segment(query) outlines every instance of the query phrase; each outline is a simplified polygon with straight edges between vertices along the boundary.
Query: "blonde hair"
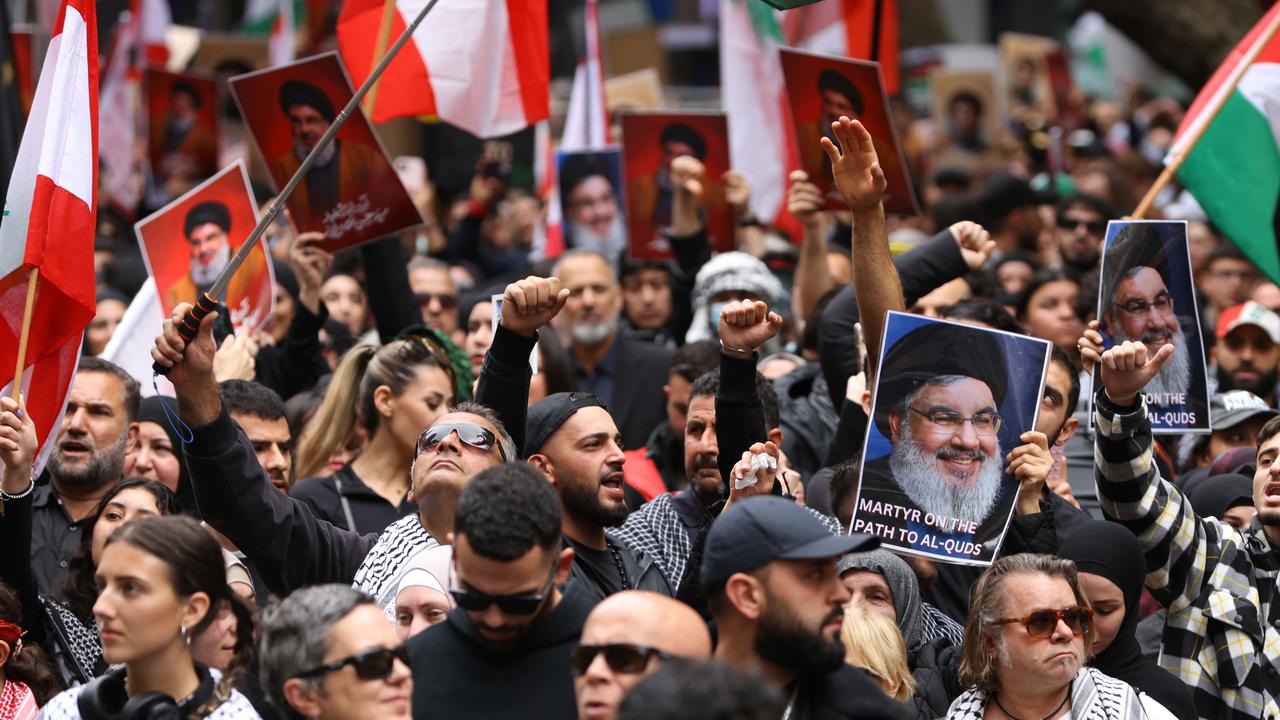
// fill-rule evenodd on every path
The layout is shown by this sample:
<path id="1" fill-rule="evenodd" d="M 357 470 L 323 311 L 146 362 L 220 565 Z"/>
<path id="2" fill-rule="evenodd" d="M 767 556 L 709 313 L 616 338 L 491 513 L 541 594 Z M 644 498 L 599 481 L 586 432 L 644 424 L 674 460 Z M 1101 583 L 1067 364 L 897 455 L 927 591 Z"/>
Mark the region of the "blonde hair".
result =
<path id="1" fill-rule="evenodd" d="M 1003 627 L 999 622 L 1008 612 L 1005 607 L 1006 583 L 1011 575 L 1043 575 L 1065 579 L 1071 588 L 1078 606 L 1091 608 L 1078 576 L 1075 562 L 1051 555 L 1024 553 L 999 558 L 983 574 L 972 588 L 970 606 L 958 675 L 963 687 L 974 687 L 986 693 L 1000 691 L 996 668 L 1003 653 L 1004 635 L 996 632 Z M 1095 626 L 1091 623 L 1083 636 L 1084 648 L 1091 648 L 1095 632 Z M 995 636 L 998 652 L 990 652 L 985 646 L 985 638 Z"/>
<path id="2" fill-rule="evenodd" d="M 380 419 L 374 401 L 375 390 L 386 385 L 396 397 L 415 380 L 419 367 L 439 367 L 449 378 L 450 395 L 445 400 L 445 406 L 454 404 L 455 374 L 447 359 L 425 339 L 415 336 L 393 341 L 381 347 L 363 343 L 352 348 L 344 355 L 327 388 L 322 401 L 299 441 L 295 478 L 305 478 L 318 475 L 336 451 L 347 445 L 355 434 L 357 423 L 371 438 L 378 428 Z"/>
<path id="3" fill-rule="evenodd" d="M 847 663 L 867 670 L 886 694 L 901 702 L 907 702 L 914 695 L 916 684 L 908 663 L 906 645 L 898 625 L 881 614 L 870 610 L 860 603 L 855 603 L 846 607 L 841 632 L 841 638 L 846 650 L 845 658 Z"/>

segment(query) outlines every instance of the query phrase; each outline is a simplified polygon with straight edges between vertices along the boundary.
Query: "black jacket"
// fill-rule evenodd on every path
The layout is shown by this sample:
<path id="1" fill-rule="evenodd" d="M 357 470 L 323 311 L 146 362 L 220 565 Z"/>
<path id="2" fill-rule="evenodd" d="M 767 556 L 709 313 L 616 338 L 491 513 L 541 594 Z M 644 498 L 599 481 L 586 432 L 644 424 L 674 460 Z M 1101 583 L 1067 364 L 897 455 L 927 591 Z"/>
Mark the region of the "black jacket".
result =
<path id="1" fill-rule="evenodd" d="M 393 505 L 362 482 L 349 463 L 331 475 L 309 478 L 299 481 L 290 490 L 290 496 L 302 501 L 308 505 L 316 517 L 327 521 L 338 527 L 360 533 L 379 533 L 392 523 L 407 515 L 415 514 L 419 511 L 416 504 L 403 497 L 398 505 Z"/>
<path id="2" fill-rule="evenodd" d="M 577 642 L 594 602 L 571 580 L 559 604 L 510 652 L 499 655 L 487 652 L 466 612 L 459 608 L 450 612 L 447 621 L 431 627 L 407 641 L 414 677 L 412 704 L 414 720 L 476 718 L 482 720 L 510 717 L 553 720 L 574 720 L 577 716 L 573 680 L 569 667 L 569 651 Z"/>
<path id="3" fill-rule="evenodd" d="M 275 391 L 285 400 L 296 394 L 313 388 L 321 377 L 332 372 L 323 356 L 318 333 L 329 315 L 323 301 L 319 305 L 319 314 L 313 314 L 300 302 L 295 302 L 295 311 L 284 340 L 279 346 L 267 346 L 260 348 L 255 360 L 255 380 Z"/>
<path id="4" fill-rule="evenodd" d="M 784 431 L 782 448 L 791 466 L 806 479 L 824 466 L 830 444 L 836 433 L 839 417 L 831 401 L 819 363 L 807 363 L 774 382 L 778 396 L 781 425 Z"/>
<path id="5" fill-rule="evenodd" d="M 931 720 L 945 716 L 952 701 L 964 692 L 965 688 L 959 683 L 958 670 L 962 648 L 952 645 L 947 639 L 939 639 L 923 645 L 908 654 L 909 665 L 916 683 L 916 688 L 911 703 L 918 720 Z"/>
<path id="6" fill-rule="evenodd" d="M 887 696 L 875 682 L 866 670 L 843 663 L 837 672 L 802 677 L 795 692 L 795 703 L 790 719 L 801 720 L 873 719 L 878 718 L 899 720 L 909 717 L 907 707 Z"/>
<path id="7" fill-rule="evenodd" d="M 616 334 L 614 342 L 618 344 L 617 366 L 609 408 L 622 436 L 625 448 L 641 448 L 655 428 L 667 421 L 665 396 L 662 389 L 667 383 L 672 352 L 664 347 L 634 339 L 620 330 Z"/>
<path id="8" fill-rule="evenodd" d="M 225 535 L 254 563 L 271 592 L 283 596 L 302 586 L 321 583 L 351 583 L 364 558 L 377 541 L 377 534 L 361 535 L 343 530 L 315 517 L 305 503 L 279 492 L 269 481 L 244 433 L 230 417 L 224 405 L 219 417 L 207 425 L 192 429 L 194 440 L 184 448 L 192 483 L 205 521 Z"/>

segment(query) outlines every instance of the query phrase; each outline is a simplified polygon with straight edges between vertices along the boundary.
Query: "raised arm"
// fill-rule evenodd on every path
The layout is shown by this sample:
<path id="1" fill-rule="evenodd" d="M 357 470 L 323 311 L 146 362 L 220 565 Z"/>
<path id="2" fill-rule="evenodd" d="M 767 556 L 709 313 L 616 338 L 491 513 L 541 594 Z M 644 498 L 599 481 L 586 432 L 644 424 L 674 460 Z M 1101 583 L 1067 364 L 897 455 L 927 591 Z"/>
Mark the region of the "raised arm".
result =
<path id="1" fill-rule="evenodd" d="M 349 583 L 377 536 L 358 536 L 315 518 L 304 504 L 274 489 L 256 457 L 252 445 L 226 411 L 211 369 L 214 352 L 212 328 L 216 312 L 205 317 L 195 337 L 188 345 L 175 329 L 191 305 L 184 303 L 177 306 L 172 317 L 167 319 L 152 351 L 153 359 L 169 370 L 168 376 L 176 391 L 179 419 L 189 427 L 194 438 L 184 449 L 191 479 L 204 520 L 235 543 L 257 566 L 269 589 L 282 596 L 304 585 L 329 582 Z"/>
<path id="2" fill-rule="evenodd" d="M 762 301 L 736 301 L 726 305 L 720 316 L 718 330 L 722 346 L 720 386 L 716 396 L 716 428 L 719 450 L 718 463 L 722 479 L 728 483 L 734 465 L 753 444 L 766 442 L 769 428 L 765 426 L 762 405 L 755 386 L 757 350 L 780 331 L 783 319 Z"/>
<path id="3" fill-rule="evenodd" d="M 836 187 L 853 214 L 853 233 L 852 246 L 853 284 L 867 347 L 869 364 L 874 368 L 874 349 L 879 347 L 887 311 L 906 309 L 901 286 L 887 242 L 883 201 L 887 183 L 870 135 L 860 122 L 842 117 L 831 125 L 840 146 L 824 136 L 820 141 L 830 160 Z"/>
<path id="4" fill-rule="evenodd" d="M 1149 360 L 1144 344 L 1128 340 L 1102 352 L 1102 339 L 1094 322 L 1079 343 L 1086 363 L 1098 363 L 1101 385 L 1096 394 L 1095 467 L 1098 499 L 1105 516 L 1128 527 L 1138 539 L 1147 564 L 1146 584 L 1156 598 L 1174 614 L 1195 602 L 1214 573 L 1221 558 L 1232 553 L 1231 544 L 1243 549 L 1245 540 L 1239 532 L 1218 521 L 1198 519 L 1189 502 L 1172 484 L 1162 479 L 1153 458 L 1151 425 L 1141 391 L 1174 351 L 1168 344 Z"/>
<path id="5" fill-rule="evenodd" d="M 795 273 L 792 294 L 793 314 L 802 321 L 808 321 L 819 299 L 837 284 L 828 267 L 824 219 L 821 211 L 823 204 L 821 192 L 817 186 L 810 182 L 806 172 L 798 170 L 792 172 L 789 178 L 790 184 L 787 194 L 787 208 L 803 226 L 803 240 Z"/>
<path id="6" fill-rule="evenodd" d="M 22 607 L 22 626 L 27 633 L 27 641 L 43 644 L 45 640 L 45 628 L 35 580 L 31 566 L 32 498 L 30 491 L 33 485 L 32 466 L 37 446 L 37 438 L 34 425 L 29 416 L 13 398 L 6 394 L 0 400 L 0 462 L 3 466 L 3 472 L 0 476 L 0 488 L 7 496 L 20 496 L 19 499 L 3 499 L 3 511 L 0 515 L 0 547 L 5 548 L 0 554 L 0 580 L 11 587 L 17 595 Z"/>
<path id="7" fill-rule="evenodd" d="M 520 452 L 523 445 L 531 371 L 528 358 L 536 344 L 538 329 L 548 324 L 562 309 L 571 291 L 561 287 L 559 277 L 543 278 L 531 276 L 510 284 L 505 288 L 500 324 L 495 330 L 492 344 L 484 359 L 476 394 L 476 401 L 496 412 Z"/>

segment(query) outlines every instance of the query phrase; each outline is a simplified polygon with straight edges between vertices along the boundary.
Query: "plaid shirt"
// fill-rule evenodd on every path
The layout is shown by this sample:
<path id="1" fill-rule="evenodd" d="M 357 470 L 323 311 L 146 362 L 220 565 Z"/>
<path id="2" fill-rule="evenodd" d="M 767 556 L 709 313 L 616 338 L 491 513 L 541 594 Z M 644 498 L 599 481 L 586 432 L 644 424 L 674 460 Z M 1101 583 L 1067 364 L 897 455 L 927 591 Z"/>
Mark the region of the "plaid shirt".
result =
<path id="1" fill-rule="evenodd" d="M 1280 559 L 1258 523 L 1241 532 L 1213 518 L 1197 518 L 1190 504 L 1174 486 L 1161 478 L 1152 456 L 1152 432 L 1144 402 L 1135 409 L 1120 408 L 1098 392 L 1095 461 L 1098 496 L 1105 515 L 1133 530 L 1144 552 L 1147 566 L 1146 586 L 1168 610 L 1159 664 L 1191 686 L 1198 715 L 1203 718 L 1280 718 L 1280 608 L 1275 601 Z"/>

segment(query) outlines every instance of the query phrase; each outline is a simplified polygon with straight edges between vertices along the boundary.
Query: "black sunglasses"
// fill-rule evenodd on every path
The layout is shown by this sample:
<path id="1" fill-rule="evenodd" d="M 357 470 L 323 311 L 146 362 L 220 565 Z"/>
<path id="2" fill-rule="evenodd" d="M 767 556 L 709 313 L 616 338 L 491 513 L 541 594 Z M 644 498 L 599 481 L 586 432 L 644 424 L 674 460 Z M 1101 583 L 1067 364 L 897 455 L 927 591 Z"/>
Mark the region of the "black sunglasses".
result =
<path id="1" fill-rule="evenodd" d="M 1060 216 L 1057 220 L 1057 226 L 1062 229 L 1067 230 L 1074 230 L 1082 225 L 1090 235 L 1100 235 L 1105 232 L 1107 225 L 1107 221 L 1088 221 L 1073 219 Z"/>
<path id="2" fill-rule="evenodd" d="M 472 447 L 487 452 L 497 444 L 497 437 L 493 432 L 476 423 L 459 422 L 436 424 L 424 431 L 417 441 L 415 454 L 420 455 L 434 449 L 452 433 L 456 432 L 460 441 Z M 505 456 L 499 447 L 500 454 L 505 462 Z"/>
<path id="3" fill-rule="evenodd" d="M 449 591 L 458 606 L 467 611 L 481 612 L 496 604 L 501 612 L 512 615 L 530 615 L 537 611 L 542 605 L 554 581 L 556 568 L 554 564 L 548 581 L 537 594 L 495 595 L 473 590 L 453 590 Z"/>
<path id="4" fill-rule="evenodd" d="M 310 677 L 340 670 L 348 665 L 353 666 L 358 678 L 365 680 L 378 680 L 387 678 L 392 672 L 394 661 L 398 659 L 408 668 L 410 661 L 409 652 L 403 644 L 394 648 L 377 648 L 366 650 L 346 658 L 322 665 L 298 674 L 293 677 L 302 678 Z"/>
<path id="5" fill-rule="evenodd" d="M 415 301 L 421 306 L 428 305 L 433 299 L 439 302 L 442 309 L 449 310 L 457 306 L 458 299 L 456 295 L 441 293 L 414 293 Z"/>
<path id="6" fill-rule="evenodd" d="M 584 676 L 598 654 L 603 654 L 606 664 L 614 673 L 636 674 L 644 671 L 652 657 L 657 657 L 663 660 L 669 660 L 675 658 L 670 654 L 649 646 L 622 643 L 599 645 L 579 645 L 572 648 L 570 656 L 570 670 L 576 676 Z"/>
<path id="7" fill-rule="evenodd" d="M 1075 637 L 1088 633 L 1093 614 L 1092 610 L 1085 607 L 1077 606 L 1059 610 L 1043 610 L 1035 611 L 1021 618 L 1008 618 L 997 620 L 997 624 L 1023 624 L 1031 637 L 1042 638 L 1049 638 L 1053 636 L 1059 622 L 1064 622 Z"/>

